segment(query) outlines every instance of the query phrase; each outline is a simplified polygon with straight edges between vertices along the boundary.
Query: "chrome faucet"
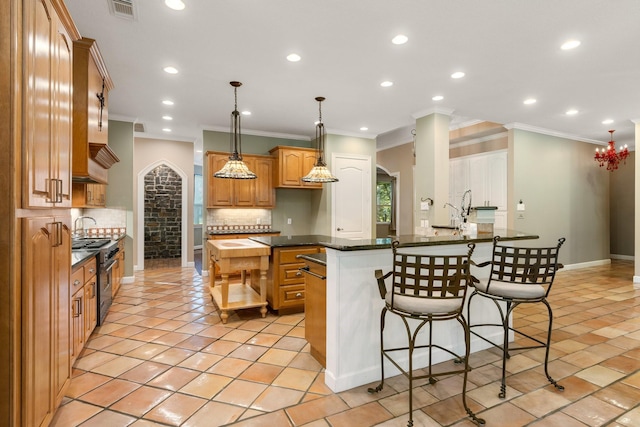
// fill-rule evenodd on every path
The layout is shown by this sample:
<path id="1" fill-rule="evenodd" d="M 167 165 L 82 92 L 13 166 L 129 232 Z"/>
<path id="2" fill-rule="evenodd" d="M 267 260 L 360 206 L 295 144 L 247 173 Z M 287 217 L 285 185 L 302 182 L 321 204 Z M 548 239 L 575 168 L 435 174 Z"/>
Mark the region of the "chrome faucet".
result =
<path id="1" fill-rule="evenodd" d="M 84 219 L 89 219 L 93 221 L 94 225 L 98 225 L 97 224 L 96 220 L 92 217 L 88 216 L 80 216 L 74 220 L 74 235 L 78 236 L 79 235 L 78 230 L 78 221 L 80 220 L 82 221 L 81 236 L 84 237 Z"/>
<path id="2" fill-rule="evenodd" d="M 467 219 L 468 218 L 470 214 L 471 204 L 471 191 L 472 190 L 468 189 L 463 194 L 461 202 L 460 214 L 462 221 L 466 223 Z M 465 202 L 467 198 L 468 195 L 468 201 L 465 205 Z"/>
<path id="3" fill-rule="evenodd" d="M 460 217 L 460 209 L 452 204 L 448 202 L 446 202 L 443 207 L 444 208 L 448 206 L 456 211 L 455 215 L 451 217 L 450 225 L 454 226 L 457 229 L 459 226 L 458 221 L 457 221 Z"/>

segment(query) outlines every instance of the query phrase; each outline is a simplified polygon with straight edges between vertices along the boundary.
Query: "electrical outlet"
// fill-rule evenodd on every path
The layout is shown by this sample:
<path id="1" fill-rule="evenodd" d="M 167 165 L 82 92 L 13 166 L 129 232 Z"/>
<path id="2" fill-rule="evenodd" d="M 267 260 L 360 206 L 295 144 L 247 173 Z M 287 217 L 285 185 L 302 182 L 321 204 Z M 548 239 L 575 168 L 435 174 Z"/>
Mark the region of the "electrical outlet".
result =
<path id="1" fill-rule="evenodd" d="M 287 218 L 287 224 L 290 225 L 292 224 L 292 220 L 291 218 Z"/>
<path id="2" fill-rule="evenodd" d="M 256 224 L 259 225 L 261 224 L 261 218 L 257 218 L 256 220 Z"/>

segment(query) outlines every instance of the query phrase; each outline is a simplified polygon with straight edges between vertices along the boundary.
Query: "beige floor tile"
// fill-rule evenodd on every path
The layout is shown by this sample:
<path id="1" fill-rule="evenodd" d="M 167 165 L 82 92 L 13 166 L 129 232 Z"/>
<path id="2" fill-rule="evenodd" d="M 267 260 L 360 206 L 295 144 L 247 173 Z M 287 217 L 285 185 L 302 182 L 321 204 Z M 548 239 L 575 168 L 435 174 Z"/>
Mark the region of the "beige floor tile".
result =
<path id="1" fill-rule="evenodd" d="M 601 426 L 608 422 L 616 419 L 623 411 L 622 409 L 591 396 L 588 396 L 583 399 L 563 409 L 562 412 L 567 414 L 590 426 Z"/>
<path id="2" fill-rule="evenodd" d="M 65 396 L 72 398 L 76 398 L 112 380 L 111 377 L 90 372 L 86 372 L 74 378 L 66 392 Z"/>
<path id="3" fill-rule="evenodd" d="M 576 373 L 575 376 L 584 379 L 597 385 L 601 387 L 605 386 L 623 377 L 625 375 L 618 371 L 601 366 L 593 366 Z"/>
<path id="4" fill-rule="evenodd" d="M 102 410 L 102 408 L 79 401 L 71 401 L 58 409 L 50 425 L 52 427 L 61 427 L 76 426 L 81 424 Z"/>
<path id="5" fill-rule="evenodd" d="M 162 345 L 149 343 L 146 343 L 141 346 L 125 354 L 127 356 L 146 360 L 150 359 L 159 354 L 167 350 L 172 347 Z"/>
<path id="6" fill-rule="evenodd" d="M 274 387 L 275 386 L 287 388 L 304 391 L 308 389 L 315 379 L 318 373 L 314 371 L 310 371 L 287 367 L 282 372 L 273 382 Z"/>
<path id="7" fill-rule="evenodd" d="M 545 389 L 540 389 L 519 397 L 511 399 L 511 403 L 530 413 L 538 418 L 542 417 L 557 409 L 572 404 L 569 400 L 563 397 L 561 393 L 557 391 L 552 391 Z"/>
<path id="8" fill-rule="evenodd" d="M 189 369 L 178 367 L 172 367 L 149 382 L 148 385 L 174 391 L 178 390 L 198 376 L 199 372 Z"/>
<path id="9" fill-rule="evenodd" d="M 214 398 L 215 401 L 232 404 L 245 407 L 249 407 L 258 396 L 265 390 L 267 386 L 263 384 L 255 383 L 237 379 L 233 381 L 219 393 Z"/>
<path id="10" fill-rule="evenodd" d="M 272 364 L 280 366 L 285 366 L 293 360 L 297 354 L 296 352 L 286 350 L 272 349 L 267 350 L 258 360 L 262 363 Z"/>
<path id="11" fill-rule="evenodd" d="M 207 402 L 207 400 L 178 393 L 175 393 L 154 408 L 144 416 L 144 418 L 173 426 L 180 426 Z"/>
<path id="12" fill-rule="evenodd" d="M 331 395 L 329 396 L 320 398 L 285 409 L 289 417 L 296 426 L 305 424 L 349 409 L 349 407 L 337 395 Z"/>
<path id="13" fill-rule="evenodd" d="M 198 352 L 181 362 L 178 366 L 199 371 L 205 371 L 224 358 L 221 356 L 209 353 Z"/>
<path id="14" fill-rule="evenodd" d="M 161 364 L 161 363 L 145 361 L 118 377 L 122 379 L 144 384 L 171 368 L 171 365 Z"/>
<path id="15" fill-rule="evenodd" d="M 99 366 L 93 368 L 92 371 L 93 372 L 114 377 L 117 377 L 125 372 L 144 362 L 139 359 L 131 358 L 126 356 L 122 356 L 115 359 L 109 361 Z"/>
<path id="16" fill-rule="evenodd" d="M 263 391 L 255 400 L 251 405 L 251 408 L 257 410 L 267 412 L 271 412 L 291 406 L 300 403 L 304 395 L 303 391 L 289 389 L 280 387 L 270 386 Z"/>
<path id="17" fill-rule="evenodd" d="M 177 348 L 169 348 L 169 349 L 152 357 L 151 361 L 152 360 L 156 362 L 174 365 L 177 365 L 184 360 L 196 353 L 194 351 L 185 349 Z"/>
<path id="18" fill-rule="evenodd" d="M 129 394 L 111 406 L 111 409 L 120 412 L 132 415 L 137 417 L 141 417 L 154 407 L 166 399 L 173 394 L 169 391 L 145 386 L 142 386 Z"/>
<path id="19" fill-rule="evenodd" d="M 205 373 L 201 373 L 181 388 L 180 392 L 207 399 L 211 399 L 227 386 L 232 380 L 231 378 L 219 375 Z"/>
<path id="20" fill-rule="evenodd" d="M 394 417 L 393 415 L 377 402 L 373 402 L 368 404 L 354 408 L 338 414 L 327 417 L 327 419 L 332 426 L 333 427 L 364 427 L 378 424 Z"/>
<path id="21" fill-rule="evenodd" d="M 85 422 L 80 425 L 80 427 L 97 427 L 114 426 L 123 427 L 128 426 L 136 422 L 137 418 L 129 415 L 122 414 L 108 410 L 103 410 Z"/>
<path id="22" fill-rule="evenodd" d="M 213 401 L 209 401 L 182 425 L 185 427 L 200 427 L 204 426 L 211 427 L 217 427 L 226 425 L 237 420 L 245 411 L 245 409 L 237 406 Z"/>
<path id="23" fill-rule="evenodd" d="M 228 357 L 221 360 L 217 363 L 209 368 L 207 372 L 226 376 L 235 378 L 237 377 L 252 364 L 251 362 L 246 360 Z"/>
<path id="24" fill-rule="evenodd" d="M 226 356 L 241 345 L 240 343 L 224 340 L 217 340 L 211 344 L 201 350 L 210 353 L 217 354 L 222 356 Z"/>
<path id="25" fill-rule="evenodd" d="M 108 407 L 119 400 L 140 387 L 141 385 L 133 382 L 119 379 L 115 379 L 81 396 L 80 400 L 96 405 L 104 407 Z"/>
<path id="26" fill-rule="evenodd" d="M 276 377 L 281 373 L 284 368 L 279 366 L 267 364 L 259 363 L 254 363 L 241 373 L 238 378 L 250 381 L 263 383 L 267 384 L 271 384 Z"/>

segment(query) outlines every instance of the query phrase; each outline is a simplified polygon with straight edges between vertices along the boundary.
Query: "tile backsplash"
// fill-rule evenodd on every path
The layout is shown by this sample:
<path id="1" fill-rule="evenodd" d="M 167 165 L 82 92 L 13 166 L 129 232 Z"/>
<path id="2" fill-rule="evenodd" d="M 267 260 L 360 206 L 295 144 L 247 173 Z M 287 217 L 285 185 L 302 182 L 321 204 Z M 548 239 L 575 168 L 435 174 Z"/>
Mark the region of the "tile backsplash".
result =
<path id="1" fill-rule="evenodd" d="M 267 209 L 207 209 L 207 226 L 244 226 L 257 225 L 266 226 L 271 225 L 271 210 Z"/>
<path id="2" fill-rule="evenodd" d="M 79 209 L 75 208 L 71 209 L 72 221 L 72 225 L 75 226 L 75 220 L 80 216 L 87 216 L 95 219 L 96 223 L 86 218 L 83 225 L 85 229 L 106 228 L 126 228 L 127 220 L 126 210 L 122 209 L 107 209 L 103 208 L 97 209 Z"/>

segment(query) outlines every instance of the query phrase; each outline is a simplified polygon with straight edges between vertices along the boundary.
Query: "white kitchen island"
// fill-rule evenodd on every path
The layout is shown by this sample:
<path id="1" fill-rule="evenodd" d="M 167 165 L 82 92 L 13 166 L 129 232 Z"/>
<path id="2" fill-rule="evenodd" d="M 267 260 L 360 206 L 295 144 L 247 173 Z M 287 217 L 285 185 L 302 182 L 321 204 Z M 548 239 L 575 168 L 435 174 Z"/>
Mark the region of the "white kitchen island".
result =
<path id="1" fill-rule="evenodd" d="M 390 238 L 373 240 L 324 243 L 327 255 L 326 286 L 327 308 L 326 331 L 326 361 L 325 382 L 332 391 L 338 392 L 380 380 L 380 315 L 385 302 L 380 297 L 374 271 L 379 268 L 386 273 L 392 269 L 392 249 L 388 247 L 376 249 L 376 247 L 390 245 Z M 477 237 L 461 236 L 446 236 L 435 237 L 407 236 L 399 238 L 401 245 L 398 251 L 423 254 L 466 254 L 468 250 L 467 244 L 471 242 L 477 244 L 471 259 L 478 264 L 491 258 L 493 234 L 481 234 Z M 434 341 L 459 354 L 464 354 L 464 343 L 463 332 L 458 322 L 453 320 L 448 322 L 438 322 L 434 329 Z M 474 323 L 500 322 L 499 315 L 492 302 L 484 298 L 474 298 L 471 315 Z M 389 345 L 405 346 L 407 338 L 403 324 L 397 316 L 386 316 L 385 341 Z M 495 234 L 501 236 L 502 241 L 526 239 L 537 239 L 535 235 L 497 229 Z M 472 335 L 471 351 L 475 352 L 489 347 L 488 343 Z M 416 351 L 414 355 L 414 369 L 428 365 L 426 355 Z M 485 329 L 482 334 L 499 342 L 502 336 L 500 328 Z M 472 267 L 472 274 L 478 278 L 489 277 L 489 268 Z M 385 359 L 385 376 L 389 377 L 401 373 Z M 434 364 L 452 358 L 448 353 L 434 351 Z M 408 367 L 406 356 L 401 366 Z"/>
<path id="2" fill-rule="evenodd" d="M 334 238 L 322 235 L 304 235 L 300 236 L 254 237 L 249 238 L 274 248 L 292 246 L 317 245 L 326 249 L 326 360 L 325 383 L 335 393 L 380 380 L 380 316 L 384 303 L 380 296 L 374 273 L 378 268 L 386 273 L 392 269 L 392 238 L 356 240 Z M 471 259 L 477 263 L 490 260 L 494 235 L 499 235 L 502 242 L 538 239 L 537 235 L 509 230 L 495 230 L 495 233 L 481 233 L 474 236 L 444 235 L 429 237 L 414 235 L 399 237 L 400 251 L 423 254 L 454 254 L 468 252 L 467 243 L 477 244 Z M 433 340 L 459 354 L 463 352 L 463 333 L 457 321 L 453 320 L 448 322 L 437 322 Z M 472 314 L 474 323 L 499 322 L 499 315 L 492 302 L 484 298 L 474 298 Z M 386 316 L 385 341 L 390 345 L 406 346 L 406 332 L 400 319 L 396 316 Z M 501 343 L 501 328 L 475 328 L 489 338 L 493 337 Z M 487 348 L 490 344 L 472 335 L 472 353 Z M 414 367 L 419 368 L 427 365 L 427 359 L 417 350 L 414 354 Z M 488 277 L 489 269 L 472 267 L 472 274 L 478 278 Z M 434 364 L 452 358 L 448 353 L 434 351 Z M 399 371 L 386 360 L 385 373 L 387 377 L 399 374 Z"/>

